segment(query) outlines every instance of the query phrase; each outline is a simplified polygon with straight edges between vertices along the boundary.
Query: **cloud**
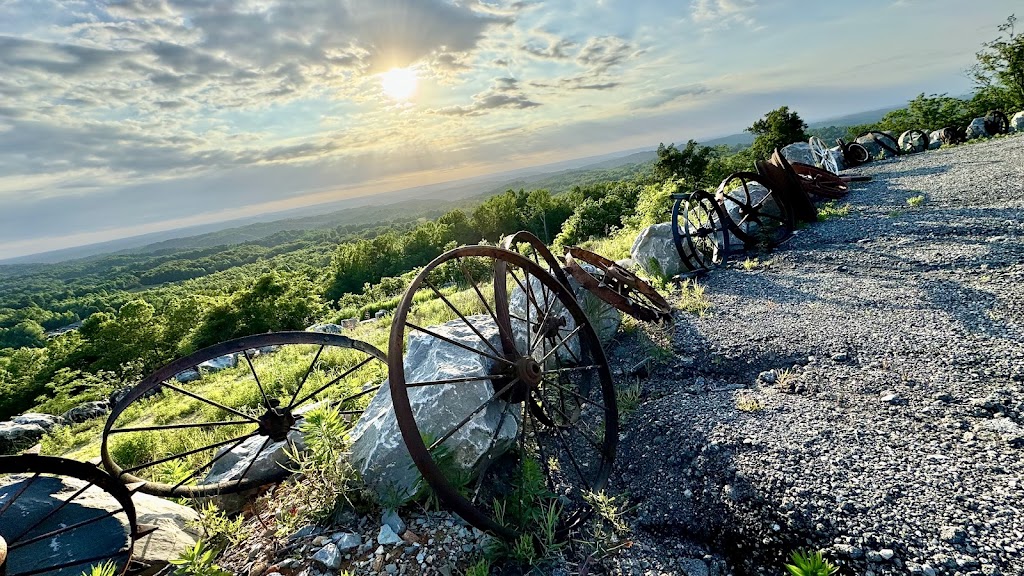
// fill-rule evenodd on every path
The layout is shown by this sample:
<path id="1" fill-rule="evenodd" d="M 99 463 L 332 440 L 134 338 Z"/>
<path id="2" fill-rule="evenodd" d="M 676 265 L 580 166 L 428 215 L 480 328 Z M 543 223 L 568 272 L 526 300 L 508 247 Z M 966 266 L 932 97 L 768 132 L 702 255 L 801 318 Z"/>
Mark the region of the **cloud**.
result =
<path id="1" fill-rule="evenodd" d="M 521 90 L 517 79 L 509 77 L 500 77 L 494 79 L 490 88 L 480 93 L 474 95 L 472 104 L 464 106 L 453 106 L 432 110 L 433 113 L 445 116 L 479 116 L 497 109 L 524 109 L 538 107 L 540 103 L 530 100 Z"/>
<path id="2" fill-rule="evenodd" d="M 661 108 L 670 103 L 686 98 L 709 94 L 715 91 L 706 86 L 699 84 L 692 84 L 694 85 L 683 86 L 658 90 L 653 94 L 642 98 L 633 103 L 633 107 L 641 109 L 656 109 Z"/>
<path id="3" fill-rule="evenodd" d="M 529 40 L 521 46 L 521 50 L 534 57 L 539 59 L 562 60 L 571 58 L 570 51 L 577 46 L 577 43 L 569 39 L 560 37 L 555 34 L 541 30 L 534 30 L 533 33 L 535 37 Z"/>
<path id="4" fill-rule="evenodd" d="M 633 45 L 619 37 L 611 36 L 591 37 L 576 55 L 576 63 L 588 69 L 593 74 L 602 74 L 610 68 L 642 54 L 642 50 L 637 50 Z"/>
<path id="5" fill-rule="evenodd" d="M 694 22 L 703 25 L 705 31 L 724 29 L 730 28 L 734 25 L 741 25 L 751 28 L 756 27 L 756 21 L 750 14 L 757 6 L 757 0 L 694 0 L 691 4 L 691 17 Z"/>

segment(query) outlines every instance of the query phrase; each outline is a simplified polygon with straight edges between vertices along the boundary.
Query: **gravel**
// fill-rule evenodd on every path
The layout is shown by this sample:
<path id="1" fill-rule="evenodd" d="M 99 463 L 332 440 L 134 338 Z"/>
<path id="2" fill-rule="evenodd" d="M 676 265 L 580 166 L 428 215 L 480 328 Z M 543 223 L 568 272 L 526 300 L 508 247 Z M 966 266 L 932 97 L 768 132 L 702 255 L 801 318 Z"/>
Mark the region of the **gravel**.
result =
<path id="1" fill-rule="evenodd" d="M 672 330 L 674 359 L 653 367 L 642 385 L 642 401 L 634 414 L 626 415 L 613 486 L 631 498 L 634 546 L 604 563 L 611 573 L 780 574 L 785 557 L 797 547 L 819 549 L 853 575 L 920 574 L 1024 575 L 1024 336 L 1024 136 L 1014 136 L 899 158 L 854 169 L 874 180 L 855 185 L 847 199 L 851 214 L 807 227 L 748 272 L 739 267 L 714 271 L 702 280 L 714 309 L 704 317 L 679 315 Z M 635 343 L 623 342 L 611 349 L 617 364 L 631 367 L 644 353 Z M 923 205 L 911 208 L 907 199 L 922 195 Z"/>

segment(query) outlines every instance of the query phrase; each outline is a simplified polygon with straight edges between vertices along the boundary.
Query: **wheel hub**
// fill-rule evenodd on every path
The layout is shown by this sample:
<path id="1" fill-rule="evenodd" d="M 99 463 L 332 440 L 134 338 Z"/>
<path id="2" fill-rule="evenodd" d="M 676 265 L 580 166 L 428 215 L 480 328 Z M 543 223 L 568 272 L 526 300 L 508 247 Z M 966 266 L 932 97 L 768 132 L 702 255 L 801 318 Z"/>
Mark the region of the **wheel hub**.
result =
<path id="1" fill-rule="evenodd" d="M 269 436 L 273 441 L 277 442 L 284 441 L 287 437 L 296 420 L 294 416 L 289 408 L 279 408 L 280 402 L 278 399 L 271 399 L 267 411 L 262 415 L 258 419 L 260 423 L 258 433 L 265 436 Z"/>
<path id="2" fill-rule="evenodd" d="M 492 378 L 492 385 L 497 392 L 501 392 L 501 398 L 506 402 L 511 404 L 524 403 L 529 397 L 531 391 L 537 388 L 543 379 L 544 371 L 542 366 L 533 358 L 529 356 L 523 356 L 517 360 L 509 370 L 499 377 Z M 509 387 L 509 383 L 514 379 L 514 383 Z"/>

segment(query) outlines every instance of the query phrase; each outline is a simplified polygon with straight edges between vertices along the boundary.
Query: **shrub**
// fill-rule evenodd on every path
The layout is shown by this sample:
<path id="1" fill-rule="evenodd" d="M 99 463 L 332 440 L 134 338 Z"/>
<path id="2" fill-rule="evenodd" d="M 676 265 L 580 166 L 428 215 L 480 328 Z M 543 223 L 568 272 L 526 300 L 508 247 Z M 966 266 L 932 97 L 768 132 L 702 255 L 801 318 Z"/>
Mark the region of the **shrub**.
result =
<path id="1" fill-rule="evenodd" d="M 811 553 L 806 551 L 794 551 L 790 556 L 791 563 L 784 566 L 790 576 L 832 576 L 838 572 L 838 567 L 834 565 L 823 557 L 820 551 Z"/>

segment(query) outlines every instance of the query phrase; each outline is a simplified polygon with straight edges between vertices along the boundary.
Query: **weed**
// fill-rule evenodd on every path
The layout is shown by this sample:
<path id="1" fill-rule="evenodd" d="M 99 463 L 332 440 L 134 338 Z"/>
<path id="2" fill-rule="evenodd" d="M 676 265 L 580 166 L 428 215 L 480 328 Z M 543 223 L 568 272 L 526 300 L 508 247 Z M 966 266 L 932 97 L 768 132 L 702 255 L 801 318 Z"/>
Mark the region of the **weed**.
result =
<path id="1" fill-rule="evenodd" d="M 200 539 L 195 546 L 182 552 L 178 559 L 173 559 L 169 562 L 176 567 L 173 572 L 174 576 L 231 576 L 230 572 L 224 570 L 214 563 L 215 551 L 207 548 L 206 544 Z"/>
<path id="2" fill-rule="evenodd" d="M 909 207 L 913 208 L 917 208 L 922 206 L 925 202 L 925 195 L 922 194 L 908 198 L 906 202 Z"/>
<path id="3" fill-rule="evenodd" d="M 482 558 L 467 568 L 463 576 L 489 576 L 491 564 L 487 558 Z"/>
<path id="4" fill-rule="evenodd" d="M 851 205 L 848 203 L 840 205 L 835 201 L 830 201 L 819 208 L 817 219 L 820 223 L 828 220 L 848 216 L 852 210 Z"/>
<path id="5" fill-rule="evenodd" d="M 588 530 L 585 538 L 580 538 L 576 540 L 587 557 L 593 559 L 602 559 L 630 543 L 621 537 L 628 534 L 629 530 L 624 518 L 626 511 L 616 497 L 612 497 L 603 492 L 597 493 L 590 492 L 583 495 L 595 511 L 595 515 L 587 525 Z"/>
<path id="6" fill-rule="evenodd" d="M 624 519 L 625 509 L 622 503 L 618 501 L 619 497 L 610 496 L 603 491 L 599 492 L 588 492 L 584 494 L 584 500 L 593 507 L 596 514 L 603 520 L 608 523 L 617 534 L 624 534 L 628 532 L 628 527 Z"/>
<path id="7" fill-rule="evenodd" d="M 798 379 L 798 375 L 790 369 L 785 369 L 778 373 L 776 379 L 775 386 L 782 390 L 791 390 L 795 385 Z"/>
<path id="8" fill-rule="evenodd" d="M 207 501 L 198 511 L 199 517 L 195 523 L 203 532 L 205 541 L 217 548 L 223 548 L 230 544 L 237 544 L 246 539 L 247 535 L 242 531 L 243 517 L 239 516 L 232 520 L 212 502 Z"/>
<path id="9" fill-rule="evenodd" d="M 686 312 L 700 316 L 704 316 L 712 307 L 710 300 L 705 293 L 705 287 L 699 284 L 693 279 L 688 279 L 680 284 L 680 293 L 677 304 L 678 308 Z"/>
<path id="10" fill-rule="evenodd" d="M 895 218 L 899 217 L 903 215 L 904 211 L 899 209 L 896 209 L 891 211 L 887 213 L 887 216 L 891 218 Z"/>
<path id="11" fill-rule="evenodd" d="M 89 570 L 81 572 L 81 576 L 115 576 L 119 573 L 117 566 L 111 561 L 109 560 L 101 564 L 93 565 Z"/>
<path id="12" fill-rule="evenodd" d="M 657 324 L 650 323 L 643 325 L 644 345 L 646 356 L 650 358 L 656 364 L 667 362 L 675 356 L 672 347 L 672 324 L 662 322 Z"/>
<path id="13" fill-rule="evenodd" d="M 823 557 L 820 551 L 815 552 L 801 551 L 793 551 L 790 557 L 791 563 L 784 566 L 790 576 L 832 576 L 838 572 L 838 567 L 834 565 Z"/>
<path id="14" fill-rule="evenodd" d="M 739 394 L 735 400 L 737 409 L 743 412 L 755 412 L 764 408 L 764 405 L 755 397 L 749 394 Z"/>
<path id="15" fill-rule="evenodd" d="M 746 258 L 741 265 L 745 271 L 751 271 L 757 269 L 760 264 L 759 258 Z"/>
<path id="16" fill-rule="evenodd" d="M 493 561 L 507 560 L 522 566 L 533 566 L 553 558 L 563 546 L 556 536 L 562 509 L 556 498 L 548 491 L 545 477 L 538 462 L 530 458 L 524 458 L 511 492 L 504 498 L 494 500 L 495 518 L 499 524 L 532 528 L 512 543 L 494 539 L 488 548 L 488 554 Z"/>
<path id="17" fill-rule="evenodd" d="M 632 384 L 617 392 L 617 405 L 620 415 L 624 418 L 633 413 L 639 405 L 641 398 L 641 387 L 639 379 Z"/>

